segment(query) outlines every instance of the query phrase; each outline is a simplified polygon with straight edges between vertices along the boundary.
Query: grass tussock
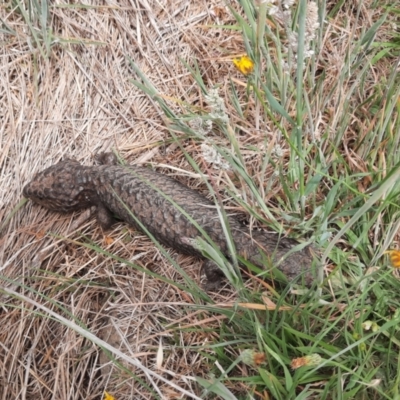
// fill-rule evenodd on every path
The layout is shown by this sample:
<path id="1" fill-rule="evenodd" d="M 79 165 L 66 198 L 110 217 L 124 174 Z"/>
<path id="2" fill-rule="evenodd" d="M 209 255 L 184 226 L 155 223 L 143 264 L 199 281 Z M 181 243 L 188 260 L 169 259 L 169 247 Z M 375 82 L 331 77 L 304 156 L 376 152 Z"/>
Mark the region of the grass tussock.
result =
<path id="1" fill-rule="evenodd" d="M 119 400 L 126 398 L 394 399 L 400 397 L 398 369 L 400 346 L 399 322 L 400 278 L 396 267 L 398 253 L 384 253 L 399 247 L 400 104 L 399 63 L 399 11 L 391 1 L 344 1 L 206 2 L 142 2 L 76 3 L 17 1 L 0 4 L 1 27 L 0 114 L 0 399 L 100 399 L 106 391 Z M 35 173 L 69 156 L 90 165 L 97 153 L 114 149 L 130 162 L 145 163 L 222 203 L 226 212 L 237 214 L 245 223 L 314 244 L 320 264 L 318 281 L 310 290 L 270 283 L 255 275 L 242 282 L 232 269 L 231 284 L 218 293 L 205 293 L 201 288 L 201 262 L 156 245 L 146 236 L 120 223 L 112 231 L 102 232 L 89 211 L 71 215 L 58 214 L 20 200 L 23 186 Z"/>

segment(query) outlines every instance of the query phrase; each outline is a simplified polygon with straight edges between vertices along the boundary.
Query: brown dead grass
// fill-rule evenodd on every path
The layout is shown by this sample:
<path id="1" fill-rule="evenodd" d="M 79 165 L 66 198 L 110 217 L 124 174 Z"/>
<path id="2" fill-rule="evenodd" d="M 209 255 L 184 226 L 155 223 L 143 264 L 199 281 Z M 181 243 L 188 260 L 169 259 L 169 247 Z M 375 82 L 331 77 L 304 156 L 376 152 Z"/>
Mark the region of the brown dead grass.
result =
<path id="1" fill-rule="evenodd" d="M 174 281 L 181 281 L 179 275 L 145 236 L 119 225 L 105 236 L 88 212 L 75 216 L 52 213 L 29 203 L 15 215 L 2 233 L 0 258 L 1 274 L 12 282 L 3 282 L 8 289 L 22 291 L 30 299 L 70 319 L 75 318 L 83 323 L 91 332 L 164 378 L 149 377 L 139 369 L 119 359 L 131 372 L 115 367 L 103 351 L 77 332 L 52 319 L 35 306 L 3 294 L 2 301 L 12 306 L 0 310 L 0 399 L 21 398 L 98 399 L 106 389 L 118 398 L 154 398 L 132 374 L 136 375 L 165 398 L 180 398 L 179 386 L 194 396 L 201 394 L 192 377 L 208 372 L 203 358 L 197 350 L 188 350 L 188 346 L 202 347 L 213 339 L 212 328 L 219 320 L 186 308 L 194 301 L 187 293 L 65 239 L 80 240 L 85 235 L 109 252 L 157 272 Z M 49 59 L 44 59 L 32 50 L 25 23 L 6 7 L 1 7 L 1 17 L 18 33 L 16 37 L 3 35 L 0 77 L 2 95 L 1 146 L 0 220 L 4 220 L 19 201 L 23 186 L 38 171 L 66 157 L 73 157 L 84 163 L 91 164 L 96 153 L 114 148 L 131 161 L 136 159 L 188 169 L 179 150 L 159 146 L 168 136 L 159 109 L 128 80 L 135 78 L 125 56 L 130 56 L 150 78 L 162 93 L 190 104 L 198 100 L 199 93 L 179 58 L 189 60 L 193 56 L 207 58 L 205 72 L 209 85 L 214 84 L 232 68 L 227 62 L 218 63 L 214 60 L 221 55 L 212 44 L 221 33 L 200 26 L 216 22 L 212 16 L 213 3 L 192 4 L 188 1 L 158 2 L 118 2 L 89 9 L 73 8 L 53 8 L 51 26 L 60 42 L 52 46 Z M 174 254 L 178 262 L 199 282 L 199 261 Z M 190 327 L 203 326 L 206 317 L 207 328 L 196 334 L 187 333 Z M 164 351 L 160 367 L 156 368 L 156 355 L 160 345 Z M 62 235 L 63 239 L 47 236 L 48 232 Z M 232 42 L 229 34 L 223 41 Z M 76 39 L 80 44 L 66 43 Z M 65 307 L 63 312 L 55 304 Z M 230 301 L 221 296 L 220 301 Z"/>
<path id="2" fill-rule="evenodd" d="M 183 291 L 78 244 L 88 238 L 106 250 L 178 282 L 183 279 L 145 236 L 121 224 L 105 235 L 88 212 L 78 215 L 61 215 L 27 203 L 7 224 L 0 237 L 0 267 L 4 287 L 21 293 L 32 301 L 20 301 L 5 292 L 1 301 L 8 306 L 0 309 L 0 399 L 99 399 L 105 389 L 118 398 L 152 399 L 153 395 L 132 373 L 139 377 L 166 399 L 181 398 L 183 389 L 193 397 L 202 395 L 192 377 L 209 374 L 209 362 L 198 350 L 211 342 L 220 319 L 194 309 L 192 296 Z M 240 33 L 208 28 L 212 24 L 233 22 L 222 1 L 192 2 L 185 0 L 154 2 L 121 0 L 87 9 L 57 7 L 51 9 L 51 26 L 59 41 L 52 46 L 47 60 L 34 50 L 26 25 L 16 12 L 10 13 L 11 3 L 0 7 L 1 17 L 17 32 L 16 36 L 2 35 L 0 78 L 2 106 L 0 112 L 0 221 L 4 221 L 19 202 L 23 186 L 38 171 L 66 157 L 72 157 L 90 165 L 96 153 L 116 148 L 130 162 L 137 160 L 192 171 L 180 149 L 163 142 L 169 138 L 161 112 L 150 99 L 128 81 L 135 77 L 126 60 L 128 54 L 162 93 L 171 98 L 193 104 L 203 104 L 202 94 L 179 59 L 197 58 L 207 86 L 220 85 L 223 96 L 231 76 L 239 82 L 243 80 L 227 59 L 244 51 Z M 76 331 L 51 318 L 35 302 L 71 320 L 75 318 L 83 323 L 89 331 L 157 374 L 150 376 L 143 370 L 117 357 L 126 370 L 116 367 L 100 348 Z M 344 44 L 351 27 L 332 20 L 326 37 L 327 79 L 335 80 L 341 61 L 348 50 Z M 240 121 L 246 134 L 242 141 L 264 147 L 265 136 L 272 136 L 267 122 L 260 119 L 250 104 L 248 122 Z M 174 258 L 196 281 L 200 281 L 200 263 L 196 260 L 173 253 Z M 184 147 L 198 162 L 202 162 L 197 145 L 188 141 Z M 165 167 L 165 172 L 195 187 L 196 181 Z M 233 293 L 214 295 L 215 302 L 233 302 Z M 244 153 L 256 172 L 259 166 L 253 154 Z M 156 358 L 161 346 L 163 358 L 158 368 Z M 336 42 L 329 39 L 332 31 L 341 35 Z M 336 104 L 329 104 L 332 113 L 342 108 Z M 178 112 L 182 111 L 180 103 L 172 101 Z M 194 333 L 190 327 L 204 327 Z M 332 114 L 330 123 L 339 116 Z M 46 233 L 62 235 L 61 239 Z M 257 121 L 257 130 L 250 121 Z"/>

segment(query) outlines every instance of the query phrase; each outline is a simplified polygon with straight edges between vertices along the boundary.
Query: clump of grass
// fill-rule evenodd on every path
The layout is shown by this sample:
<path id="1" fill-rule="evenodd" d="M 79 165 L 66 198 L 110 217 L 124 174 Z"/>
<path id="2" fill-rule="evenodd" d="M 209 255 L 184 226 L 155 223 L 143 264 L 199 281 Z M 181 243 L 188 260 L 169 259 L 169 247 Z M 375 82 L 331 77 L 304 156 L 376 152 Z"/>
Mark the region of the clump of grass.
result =
<path id="1" fill-rule="evenodd" d="M 201 90 L 207 105 L 200 111 L 186 103 L 186 113 L 177 115 L 158 91 L 133 63 L 134 69 L 144 83 L 133 82 L 159 103 L 169 121 L 172 134 L 182 144 L 189 137 L 214 150 L 214 160 L 204 153 L 204 158 L 212 177 L 215 167 L 224 178 L 225 192 L 257 221 L 278 231 L 309 238 L 322 250 L 321 260 L 324 269 L 318 296 L 292 297 L 286 292 L 268 294 L 275 306 L 274 310 L 254 312 L 243 305 L 230 317 L 230 324 L 221 328 L 216 361 L 224 363 L 210 380 L 198 379 L 206 390 L 225 398 L 233 398 L 229 388 L 237 380 L 256 393 L 267 391 L 275 399 L 314 398 L 322 399 L 337 398 L 345 391 L 347 398 L 369 397 L 388 398 L 398 391 L 396 359 L 391 356 L 392 351 L 398 352 L 398 322 L 399 281 L 392 278 L 392 271 L 382 253 L 393 245 L 398 229 L 398 184 L 400 169 L 398 152 L 386 150 L 397 148 L 400 135 L 398 102 L 400 88 L 394 62 L 390 74 L 375 82 L 376 71 L 383 67 L 381 48 L 374 39 L 389 16 L 384 12 L 367 28 L 360 27 L 360 20 L 366 12 L 361 5 L 354 9 L 356 17 L 349 22 L 353 28 L 343 44 L 345 58 L 337 62 L 338 69 L 332 74 L 326 47 L 332 36 L 323 27 L 339 21 L 345 10 L 333 8 L 325 21 L 328 3 L 299 1 L 297 6 L 284 2 L 263 2 L 258 6 L 244 0 L 241 11 L 230 8 L 243 35 L 243 47 L 255 68 L 241 68 L 239 58 L 234 62 L 245 76 L 240 82 L 231 79 L 225 100 L 218 97 L 218 81 L 210 88 L 203 80 L 200 68 L 196 64 L 186 65 Z M 255 148 L 246 142 L 246 133 L 251 123 L 257 131 L 268 130 L 274 137 L 255 151 L 261 162 L 250 167 L 243 156 Z M 265 355 L 265 365 L 255 365 L 251 373 L 240 362 L 239 350 L 257 349 Z M 237 288 L 243 301 L 256 303 L 264 298 L 246 291 L 240 283 Z M 265 194 L 279 186 L 270 206 L 265 203 Z M 296 358 L 301 362 L 295 372 L 289 366 Z M 187 155 L 192 166 L 201 174 L 201 168 Z M 232 350 L 236 357 L 227 356 L 228 348 Z M 224 100 L 230 103 L 228 116 Z M 264 176 L 267 170 L 275 171 L 269 176 Z"/>

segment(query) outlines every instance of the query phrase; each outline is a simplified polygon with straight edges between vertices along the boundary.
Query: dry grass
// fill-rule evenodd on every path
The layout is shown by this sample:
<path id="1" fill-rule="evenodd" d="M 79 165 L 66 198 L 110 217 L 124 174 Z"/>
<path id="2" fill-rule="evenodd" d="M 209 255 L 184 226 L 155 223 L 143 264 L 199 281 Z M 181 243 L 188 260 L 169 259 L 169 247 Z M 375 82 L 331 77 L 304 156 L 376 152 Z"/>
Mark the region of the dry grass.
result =
<path id="1" fill-rule="evenodd" d="M 0 274 L 11 281 L 5 286 L 26 293 L 29 299 L 26 304 L 4 294 L 2 301 L 16 308 L 3 308 L 0 317 L 0 398 L 29 398 L 97 399 L 106 388 L 118 398 L 154 398 L 154 393 L 144 388 L 135 375 L 168 398 L 180 397 L 174 384 L 193 394 L 199 394 L 192 376 L 204 374 L 204 358 L 196 349 L 210 342 L 213 336 L 212 328 L 220 320 L 189 309 L 194 299 L 182 290 L 139 272 L 124 264 L 68 241 L 88 237 L 107 251 L 159 273 L 173 281 L 182 281 L 176 271 L 145 236 L 119 225 L 105 236 L 88 212 L 81 216 L 59 215 L 30 204 L 18 211 L 1 234 Z M 121 2 L 86 9 L 78 7 L 52 7 L 50 24 L 56 38 L 45 58 L 41 56 L 21 15 L 11 11 L 11 4 L 1 6 L 1 16 L 17 35 L 3 35 L 1 81 L 2 94 L 1 125 L 1 173 L 0 220 L 4 220 L 19 200 L 23 186 L 36 172 L 66 157 L 72 157 L 91 165 L 95 153 L 115 148 L 128 160 L 149 161 L 186 170 L 188 166 L 180 151 L 163 142 L 169 137 L 158 108 L 128 81 L 134 77 L 127 61 L 129 55 L 166 95 L 191 104 L 199 100 L 199 93 L 179 58 L 189 60 L 193 56 L 207 58 L 205 73 L 211 83 L 215 83 L 232 68 L 227 62 L 219 63 L 212 59 L 221 54 L 212 47 L 220 33 L 201 26 L 214 23 L 212 3 L 191 4 L 185 1 L 156 4 Z M 48 317 L 28 301 L 35 301 L 56 312 L 80 322 L 91 332 L 164 378 L 147 378 L 145 373 L 120 359 L 130 370 L 122 371 L 114 366 L 102 350 L 77 332 Z M 177 254 L 177 262 L 199 282 L 200 262 Z M 161 368 L 156 368 L 156 353 L 162 344 L 163 358 Z M 205 327 L 195 334 L 190 334 L 190 327 Z M 229 42 L 232 37 L 239 41 L 240 33 L 223 38 Z M 46 235 L 46 231 L 62 235 L 61 239 Z M 220 295 L 216 300 L 225 302 L 231 300 Z M 166 169 L 172 175 L 180 174 Z"/>
<path id="2" fill-rule="evenodd" d="M 181 148 L 172 143 L 166 120 L 158 104 L 133 85 L 130 80 L 137 79 L 126 56 L 130 56 L 164 96 L 178 115 L 194 108 L 207 109 L 203 94 L 181 61 L 197 62 L 207 87 L 219 85 L 233 125 L 242 127 L 238 139 L 245 164 L 278 222 L 285 221 L 282 206 L 284 190 L 279 179 L 266 184 L 264 176 L 272 175 L 273 167 L 269 164 L 264 167 L 260 149 L 271 150 L 276 143 L 283 148 L 282 169 L 288 168 L 289 147 L 274 125 L 262 115 L 256 104 L 249 99 L 244 117 L 239 116 L 229 99 L 231 79 L 237 87 L 241 101 L 245 101 L 246 79 L 233 69 L 230 59 L 245 51 L 241 31 L 214 29 L 213 24 L 227 25 L 236 23 L 223 1 L 192 2 L 184 0 L 155 2 L 121 0 L 91 7 L 63 6 L 60 1 L 53 2 L 48 23 L 54 35 L 46 38 L 37 20 L 31 30 L 22 14 L 9 2 L 0 6 L 0 16 L 12 33 L 1 33 L 0 97 L 2 101 L 0 112 L 0 222 L 12 216 L 0 233 L 0 266 L 3 289 L 0 313 L 0 399 L 100 399 L 105 389 L 118 399 L 197 398 L 203 394 L 193 377 L 209 377 L 214 352 L 209 346 L 216 337 L 216 330 L 229 314 L 219 316 L 199 307 L 199 297 L 163 280 L 150 276 L 121 260 L 126 260 L 183 285 L 184 281 L 176 269 L 145 236 L 121 224 L 104 234 L 89 213 L 62 216 L 30 203 L 17 210 L 24 184 L 37 172 L 67 157 L 75 158 L 85 164 L 92 164 L 96 153 L 114 148 L 129 162 L 151 162 L 162 171 L 205 193 L 207 189 L 185 157 Z M 344 94 L 353 83 L 350 77 L 341 83 L 340 71 L 358 33 L 380 18 L 362 6 L 362 18 L 355 19 L 350 6 L 345 6 L 323 29 L 321 51 L 315 61 L 315 70 L 326 73 L 323 90 L 326 96 L 317 93 L 311 104 L 313 134 L 317 137 L 329 133 L 321 151 L 327 150 L 341 128 L 343 156 L 356 172 L 365 171 L 362 158 L 354 152 L 355 142 L 371 121 L 359 115 L 349 115 L 344 123 L 344 109 L 365 99 L 391 67 L 387 62 L 378 64 L 360 92 L 356 89 L 349 98 Z M 202 159 L 199 142 L 189 139 L 183 142 L 184 148 L 204 171 L 212 175 L 215 187 L 223 194 L 223 188 L 231 185 L 231 175 L 213 169 Z M 169 251 L 177 263 L 197 282 L 201 282 L 199 261 Z M 232 290 L 211 296 L 214 302 L 234 305 L 236 297 Z M 246 193 L 249 206 L 255 206 L 256 200 L 241 183 L 234 180 L 238 193 Z M 247 387 L 232 384 L 235 393 L 247 393 Z M 294 117 L 296 108 L 289 98 L 287 110 Z M 321 188 L 314 199 L 324 199 L 326 188 Z M 112 346 L 110 354 L 102 348 L 105 342 Z M 237 212 L 244 212 L 240 206 L 228 203 Z M 215 137 L 219 144 L 226 145 L 226 138 Z M 238 367 L 243 376 L 250 373 L 245 367 Z M 310 205 L 305 219 L 311 217 L 313 211 Z"/>

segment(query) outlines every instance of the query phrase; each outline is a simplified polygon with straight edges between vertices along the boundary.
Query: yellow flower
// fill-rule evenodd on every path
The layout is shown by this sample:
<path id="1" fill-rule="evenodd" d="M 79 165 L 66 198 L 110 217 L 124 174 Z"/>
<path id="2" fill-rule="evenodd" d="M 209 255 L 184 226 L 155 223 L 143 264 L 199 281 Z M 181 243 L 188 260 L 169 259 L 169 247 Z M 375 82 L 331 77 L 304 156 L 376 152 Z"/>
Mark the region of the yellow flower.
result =
<path id="1" fill-rule="evenodd" d="M 113 396 L 106 392 L 104 392 L 104 400 L 115 400 L 115 398 Z"/>
<path id="2" fill-rule="evenodd" d="M 254 62 L 246 55 L 233 59 L 233 63 L 238 70 L 244 75 L 248 75 L 252 73 L 254 68 Z"/>
<path id="3" fill-rule="evenodd" d="M 398 250 L 387 250 L 389 251 L 385 251 L 384 254 L 388 254 L 390 258 L 391 263 L 394 268 L 400 268 L 400 251 Z"/>

